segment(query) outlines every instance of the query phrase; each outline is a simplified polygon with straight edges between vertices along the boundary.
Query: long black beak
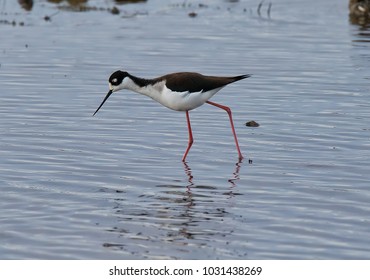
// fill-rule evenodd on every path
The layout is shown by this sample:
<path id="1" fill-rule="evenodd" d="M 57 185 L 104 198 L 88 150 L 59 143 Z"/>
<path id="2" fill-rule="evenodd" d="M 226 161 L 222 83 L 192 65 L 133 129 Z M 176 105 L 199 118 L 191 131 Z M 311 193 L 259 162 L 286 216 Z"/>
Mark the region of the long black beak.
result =
<path id="1" fill-rule="evenodd" d="M 98 108 L 93 115 L 94 117 L 95 115 L 103 105 L 109 97 L 113 92 L 114 91 L 110 90 L 109 91 L 101 104 Z"/>

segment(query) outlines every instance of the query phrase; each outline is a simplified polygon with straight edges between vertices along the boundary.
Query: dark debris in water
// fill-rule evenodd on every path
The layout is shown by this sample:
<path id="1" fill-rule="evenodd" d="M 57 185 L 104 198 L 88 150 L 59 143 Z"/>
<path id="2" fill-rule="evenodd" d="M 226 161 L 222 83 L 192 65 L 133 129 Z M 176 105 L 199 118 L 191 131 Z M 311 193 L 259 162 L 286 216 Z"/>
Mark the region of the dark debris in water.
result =
<path id="1" fill-rule="evenodd" d="M 88 12 L 92 11 L 103 12 L 107 12 L 113 15 L 117 15 L 123 12 L 115 6 L 111 7 L 105 3 L 107 5 L 97 6 L 89 5 L 89 0 L 48 0 L 46 1 L 55 5 L 58 12 L 51 15 L 46 15 L 41 19 L 47 22 L 51 22 L 53 18 L 59 11 L 82 12 Z M 195 2 L 183 0 L 177 3 L 171 4 L 163 4 L 186 9 L 192 9 L 186 15 L 192 18 L 199 17 L 199 10 L 211 8 L 219 10 L 222 7 L 204 3 L 199 1 Z M 266 0 L 262 0 L 259 4 L 252 9 L 243 7 L 239 5 L 234 7 L 244 13 L 248 11 L 252 15 L 254 10 L 256 10 L 259 17 L 261 17 L 266 6 L 263 2 Z M 35 5 L 40 4 L 36 1 L 30 0 L 18 0 L 18 4 L 25 10 L 29 12 L 33 9 Z M 114 0 L 113 4 L 119 5 L 141 3 L 147 2 L 147 0 Z M 27 25 L 22 21 L 1 19 L 0 24 L 6 24 L 16 26 L 22 26 Z M 128 18 L 140 15 L 147 15 L 149 12 L 137 12 L 135 13 L 123 13 L 122 18 Z M 267 5 L 266 12 L 269 18 L 270 18 L 272 4 L 271 2 Z M 241 2 L 238 0 L 226 0 L 226 2 L 235 3 Z M 227 11 L 236 11 L 234 8 L 228 7 Z M 7 15 L 4 11 L 0 14 Z M 370 1 L 370 0 L 362 0 L 365 1 Z"/>
<path id="2" fill-rule="evenodd" d="M 201 3 L 194 3 L 186 1 L 185 1 L 177 3 L 171 4 L 172 7 L 178 7 L 190 9 L 190 8 L 194 10 L 188 13 L 189 18 L 190 17 L 197 17 L 199 13 L 198 13 L 196 9 L 209 8 L 215 8 L 220 11 L 221 7 L 219 6 L 211 6 L 207 4 Z M 256 8 L 257 13 L 259 17 L 262 17 L 262 10 L 266 5 L 264 7 L 264 0 L 262 0 L 258 5 Z M 269 2 L 266 9 L 266 14 L 270 20 L 272 7 L 272 2 Z M 253 9 L 248 9 L 244 7 L 239 7 L 239 8 L 242 12 L 246 13 L 248 10 L 252 15 L 253 13 Z M 227 2 L 234 3 L 239 2 L 239 0 L 227 0 Z M 227 10 L 232 12 L 232 8 L 228 7 Z"/>
<path id="3" fill-rule="evenodd" d="M 189 15 L 187 16 L 192 17 L 196 17 L 198 14 L 195 12 L 191 12 L 187 14 Z"/>
<path id="4" fill-rule="evenodd" d="M 44 16 L 44 20 L 47 21 L 51 21 L 52 17 L 53 17 L 59 13 L 59 11 L 55 12 L 54 14 L 50 15 L 48 15 Z"/>
<path id="5" fill-rule="evenodd" d="M 114 6 L 111 8 L 100 7 L 92 6 L 78 5 L 80 6 L 58 6 L 58 9 L 61 10 L 66 11 L 81 12 L 100 11 L 104 12 L 108 12 L 114 15 L 116 15 L 120 14 L 120 9 L 115 6 Z"/>
<path id="6" fill-rule="evenodd" d="M 350 0 L 349 3 L 349 17 L 352 24 L 357 24 L 362 26 L 366 26 L 370 24 L 370 0 Z"/>
<path id="7" fill-rule="evenodd" d="M 248 121 L 245 125 L 249 127 L 259 127 L 259 125 L 256 121 L 252 120 L 253 121 Z"/>
<path id="8" fill-rule="evenodd" d="M 92 6 L 82 5 L 70 6 L 72 5 L 59 5 L 58 8 L 59 10 L 66 11 L 81 12 L 98 11 L 107 11 L 109 12 L 113 9 L 108 8 Z"/>
<path id="9" fill-rule="evenodd" d="M 7 25 L 18 26 L 16 25 L 20 26 L 24 26 L 24 22 L 22 21 L 16 22 L 18 21 L 12 20 L 13 21 L 5 20 L 0 20 L 0 24 Z"/>
<path id="10" fill-rule="evenodd" d="M 120 12 L 120 10 L 115 6 L 109 11 L 113 14 L 119 14 Z"/>

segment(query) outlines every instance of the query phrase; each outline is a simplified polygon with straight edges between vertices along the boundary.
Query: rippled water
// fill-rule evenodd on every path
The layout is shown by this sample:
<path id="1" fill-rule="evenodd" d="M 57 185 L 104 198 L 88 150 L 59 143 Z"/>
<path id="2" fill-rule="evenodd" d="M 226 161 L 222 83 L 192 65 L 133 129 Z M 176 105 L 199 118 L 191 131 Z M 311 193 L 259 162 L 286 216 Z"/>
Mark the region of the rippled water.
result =
<path id="1" fill-rule="evenodd" d="M 293 1 L 285 0 L 273 1 L 269 18 L 266 3 L 257 15 L 258 1 L 205 1 L 206 7 L 194 1 L 154 1 L 119 6 L 120 15 L 111 15 L 106 9 L 114 5 L 113 1 L 89 1 L 90 6 L 102 8 L 96 11 L 71 12 L 44 1 L 36 1 L 31 12 L 22 10 L 15 1 L 0 1 L 0 85 L 0 144 L 0 259 L 350 259 L 368 259 L 370 250 L 370 176 L 369 172 L 370 144 L 370 70 L 369 29 L 348 23 L 347 1 Z M 216 75 L 233 75 L 251 73 L 252 77 L 229 86 L 215 96 L 213 101 L 231 106 L 242 151 L 246 158 L 239 163 L 226 113 L 214 107 L 206 105 L 190 113 L 195 140 L 185 165 L 180 161 L 187 144 L 186 114 L 167 110 L 146 97 L 125 91 L 113 95 L 96 116 L 91 116 L 107 92 L 107 77 L 116 69 L 124 69 L 137 76 L 152 77 L 175 71 L 195 71 Z M 256 120 L 261 127 L 251 128 L 244 125 L 249 120 Z M 197 12 L 197 17 L 188 17 L 189 12 Z M 15 20 L 16 26 L 6 23 Z M 53 16 L 46 22 L 44 16 Z"/>

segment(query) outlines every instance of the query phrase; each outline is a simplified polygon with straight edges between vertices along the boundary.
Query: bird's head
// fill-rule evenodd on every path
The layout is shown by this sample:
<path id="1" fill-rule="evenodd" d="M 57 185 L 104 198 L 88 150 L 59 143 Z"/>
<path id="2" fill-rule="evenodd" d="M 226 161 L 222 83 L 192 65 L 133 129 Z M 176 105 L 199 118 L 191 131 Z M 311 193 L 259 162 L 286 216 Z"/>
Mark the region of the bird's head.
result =
<path id="1" fill-rule="evenodd" d="M 114 92 L 123 89 L 127 88 L 125 87 L 127 80 L 126 78 L 130 75 L 128 73 L 124 71 L 119 70 L 111 74 L 111 75 L 109 79 L 109 87 L 110 91 Z"/>
<path id="2" fill-rule="evenodd" d="M 128 79 L 129 74 L 127 72 L 118 70 L 111 75 L 109 79 L 109 90 L 107 94 L 101 104 L 98 108 L 93 115 L 94 116 L 100 109 L 112 93 L 119 90 L 124 89 L 126 88 L 126 84 Z"/>

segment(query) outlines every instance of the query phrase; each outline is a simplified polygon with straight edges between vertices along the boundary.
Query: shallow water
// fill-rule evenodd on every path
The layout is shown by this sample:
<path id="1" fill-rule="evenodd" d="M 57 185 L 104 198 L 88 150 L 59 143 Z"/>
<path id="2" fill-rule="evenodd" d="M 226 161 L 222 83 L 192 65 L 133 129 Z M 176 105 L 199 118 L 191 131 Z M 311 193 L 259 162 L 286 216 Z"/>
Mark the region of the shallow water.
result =
<path id="1" fill-rule="evenodd" d="M 0 129 L 2 133 L 0 153 L 0 258 L 7 259 L 368 259 L 370 255 L 370 173 L 370 94 L 370 32 L 367 28 L 349 24 L 347 1 L 293 1 L 285 0 L 273 1 L 269 18 L 265 4 L 257 14 L 258 1 L 205 1 L 206 6 L 190 1 L 184 6 L 182 1 L 153 1 L 118 6 L 120 15 L 112 15 L 106 10 L 116 4 L 111 1 L 89 1 L 88 5 L 100 9 L 83 12 L 74 12 L 45 1 L 36 1 L 31 11 L 26 12 L 16 2 L 2 0 L 0 4 L 0 85 Z M 228 86 L 211 100 L 231 107 L 244 160 L 239 163 L 226 112 L 207 105 L 190 112 L 195 140 L 185 165 L 180 161 L 187 144 L 186 114 L 169 110 L 147 98 L 127 91 L 115 93 L 96 116 L 91 117 L 108 90 L 107 78 L 116 69 L 124 69 L 137 76 L 152 77 L 175 71 L 194 71 L 216 75 L 235 75 L 251 73 L 253 77 Z M 255 120 L 261 125 L 257 128 L 246 127 L 245 122 Z M 196 11 L 197 17 L 187 16 Z"/>

